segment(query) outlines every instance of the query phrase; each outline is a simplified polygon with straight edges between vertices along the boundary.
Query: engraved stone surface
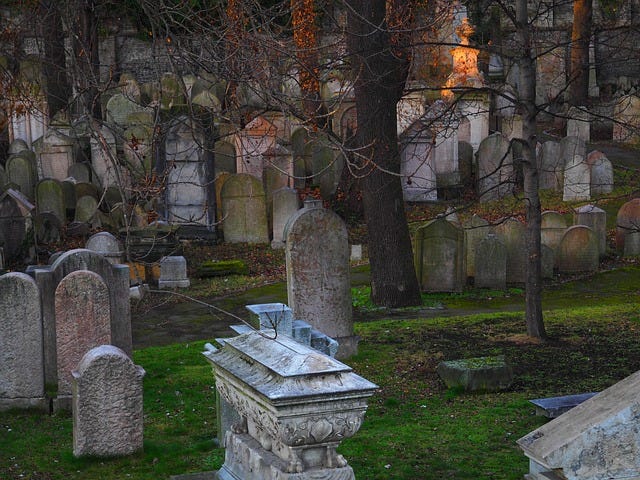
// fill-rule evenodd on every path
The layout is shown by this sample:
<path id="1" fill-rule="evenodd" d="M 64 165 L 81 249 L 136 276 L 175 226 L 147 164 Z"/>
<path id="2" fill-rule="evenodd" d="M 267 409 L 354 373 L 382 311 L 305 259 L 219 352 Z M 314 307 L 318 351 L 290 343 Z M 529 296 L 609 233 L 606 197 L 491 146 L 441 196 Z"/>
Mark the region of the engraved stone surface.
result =
<path id="1" fill-rule="evenodd" d="M 599 252 L 598 241 L 594 232 L 591 228 L 583 225 L 575 225 L 567 230 L 560 243 L 557 252 L 556 263 L 559 271 L 563 273 L 593 272 L 598 269 L 599 261 Z"/>
<path id="2" fill-rule="evenodd" d="M 128 455 L 143 449 L 143 379 L 145 372 L 141 367 L 135 365 L 121 349 L 110 345 L 103 345 L 92 349 L 84 355 L 73 374 L 73 452 L 76 457 L 89 456 L 108 457 Z"/>
<path id="3" fill-rule="evenodd" d="M 71 395 L 71 373 L 88 350 L 100 345 L 111 343 L 109 296 L 108 289 L 102 278 L 94 272 L 80 270 L 71 273 L 64 278 L 56 288 L 55 301 L 56 342 L 57 359 L 58 396 L 66 396 Z"/>
<path id="4" fill-rule="evenodd" d="M 0 276 L 0 410 L 7 408 L 21 408 L 33 406 L 37 403 L 43 403 L 44 391 L 44 367 L 42 347 L 42 329 L 39 296 L 37 286 L 32 278 L 22 273 L 13 272 Z"/>
<path id="5" fill-rule="evenodd" d="M 464 267 L 464 233 L 462 229 L 443 218 L 439 218 L 430 222 L 416 231 L 415 256 L 416 273 L 422 290 L 433 292 L 459 292 L 463 289 L 466 277 Z"/>
<path id="6" fill-rule="evenodd" d="M 640 449 L 640 425 L 638 412 L 640 411 L 640 372 L 636 372 L 609 388 L 578 405 L 562 415 L 516 441 L 530 460 L 530 473 L 526 478 L 533 480 L 556 478 L 575 480 L 634 479 L 640 477 L 640 457 L 637 453 Z"/>
<path id="7" fill-rule="evenodd" d="M 225 463 L 218 474 L 220 479 L 266 480 L 277 479 L 301 480 L 318 478 L 351 480 L 355 478 L 345 459 L 335 451 L 341 441 L 354 435 L 361 426 L 366 409 L 366 399 L 373 394 L 377 386 L 355 374 L 350 367 L 286 336 L 275 337 L 275 331 L 250 332 L 227 340 L 220 350 L 208 345 L 209 350 L 204 354 L 213 366 L 216 387 L 222 399 L 239 413 L 241 420 L 227 433 Z"/>
<path id="8" fill-rule="evenodd" d="M 161 259 L 160 264 L 160 277 L 158 283 L 159 288 L 186 288 L 190 286 L 190 281 L 187 276 L 187 262 L 184 256 L 166 256 Z"/>

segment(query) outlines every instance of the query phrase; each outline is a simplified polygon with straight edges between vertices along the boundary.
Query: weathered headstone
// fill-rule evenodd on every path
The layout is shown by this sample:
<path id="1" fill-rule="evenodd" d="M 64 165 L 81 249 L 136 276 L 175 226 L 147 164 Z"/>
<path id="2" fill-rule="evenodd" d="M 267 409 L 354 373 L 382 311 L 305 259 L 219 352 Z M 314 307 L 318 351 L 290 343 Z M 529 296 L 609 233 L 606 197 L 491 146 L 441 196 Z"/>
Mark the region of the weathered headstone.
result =
<path id="1" fill-rule="evenodd" d="M 512 192 L 515 182 L 515 173 L 508 139 L 500 133 L 496 133 L 489 136 L 481 142 L 477 154 L 477 190 L 482 202 L 499 199 Z"/>
<path id="2" fill-rule="evenodd" d="M 262 116 L 258 116 L 248 123 L 245 128 L 236 135 L 236 147 L 237 163 L 236 172 L 251 175 L 258 179 L 262 179 L 264 164 L 263 153 L 269 149 L 275 146 L 277 127 L 272 123 Z"/>
<path id="3" fill-rule="evenodd" d="M 560 149 L 562 158 L 564 163 L 563 194 L 563 201 L 589 200 L 590 196 L 591 172 L 588 164 L 586 160 L 586 146 L 584 141 L 577 137 L 564 137 L 560 143 Z"/>
<path id="4" fill-rule="evenodd" d="M 85 195 L 78 198 L 76 203 L 75 214 L 75 221 L 82 223 L 94 224 L 97 220 L 98 205 L 97 201 L 93 196 Z"/>
<path id="5" fill-rule="evenodd" d="M 578 225 L 568 228 L 558 247 L 557 252 L 556 262 L 559 272 L 566 273 L 594 272 L 598 269 L 599 259 L 599 250 L 598 241 L 594 232 L 591 228 L 583 225 Z"/>
<path id="6" fill-rule="evenodd" d="M 503 242 L 498 239 L 494 234 L 488 234 L 485 238 L 479 241 L 474 250 L 475 256 L 475 266 L 474 285 L 476 288 L 505 289 L 506 284 L 507 251 Z"/>
<path id="7" fill-rule="evenodd" d="M 479 244 L 487 235 L 491 229 L 489 222 L 474 214 L 470 219 L 463 224 L 464 231 L 466 274 L 467 277 L 475 277 L 475 268 L 476 250 Z"/>
<path id="8" fill-rule="evenodd" d="M 284 243 L 285 239 L 284 232 L 285 227 L 288 221 L 299 209 L 299 200 L 297 191 L 292 188 L 285 187 L 275 191 L 273 195 L 273 239 L 271 243 L 272 248 L 284 248 Z"/>
<path id="9" fill-rule="evenodd" d="M 249 174 L 237 174 L 229 176 L 222 186 L 221 193 L 224 238 L 226 242 L 233 243 L 268 243 L 269 239 L 267 220 L 267 214 L 264 191 L 260 180 Z"/>
<path id="10" fill-rule="evenodd" d="M 420 123 L 414 128 L 409 128 L 401 138 L 401 172 L 403 191 L 405 201 L 418 202 L 437 201 L 436 175 L 434 161 L 432 153 L 433 147 L 431 134 Z"/>
<path id="11" fill-rule="evenodd" d="M 85 247 L 87 249 L 98 253 L 105 257 L 110 263 L 114 265 L 123 263 L 123 256 L 124 252 L 121 244 L 119 240 L 109 232 L 100 232 L 91 236 L 86 242 Z"/>
<path id="12" fill-rule="evenodd" d="M 186 107 L 186 102 L 184 93 L 185 91 L 184 86 L 179 76 L 171 72 L 167 72 L 162 75 L 160 82 L 160 108 L 163 110 L 169 110 L 173 108 Z"/>
<path id="13" fill-rule="evenodd" d="M 636 95 L 624 95 L 618 99 L 614 107 L 613 117 L 615 121 L 613 124 L 613 140 L 626 143 L 632 143 L 637 142 L 640 138 L 638 134 L 638 127 L 640 123 L 638 119 L 640 114 L 640 98 Z"/>
<path id="14" fill-rule="evenodd" d="M 126 180 L 123 176 L 124 172 L 120 166 L 117 159 L 116 145 L 116 139 L 114 134 L 108 126 L 104 125 L 94 131 L 90 139 L 91 159 L 91 164 L 99 185 L 105 188 L 114 185 L 123 185 Z"/>
<path id="15" fill-rule="evenodd" d="M 193 126 L 187 117 L 178 117 L 170 129 L 165 142 L 166 158 L 168 174 L 166 195 L 167 207 L 167 219 L 170 223 L 195 225 L 211 228 L 215 221 L 213 209 L 209 208 L 214 200 L 210 192 L 209 184 L 213 181 L 212 169 L 206 160 L 204 140 L 204 136 L 201 131 Z"/>
<path id="16" fill-rule="evenodd" d="M 564 159 L 561 153 L 561 146 L 559 142 L 549 140 L 543 143 L 538 156 L 539 182 L 540 189 L 548 189 L 556 191 L 560 191 L 563 187 L 564 183 Z"/>
<path id="17" fill-rule="evenodd" d="M 106 106 L 106 119 L 110 126 L 118 128 L 121 131 L 125 130 L 129 125 L 127 121 L 129 114 L 141 111 L 152 111 L 149 109 L 144 107 L 131 98 L 123 94 L 116 94 L 109 99 Z"/>
<path id="18" fill-rule="evenodd" d="M 33 153 L 29 151 L 24 151 L 12 156 L 7 160 L 6 166 L 6 173 L 8 182 L 15 185 L 18 190 L 29 199 L 33 201 L 35 197 L 35 187 L 37 176 L 36 166 L 33 158 Z"/>
<path id="19" fill-rule="evenodd" d="M 639 428 L 637 412 L 640 408 L 638 393 L 640 389 L 640 372 L 637 372 L 587 400 L 518 440 L 518 444 L 530 460 L 530 474 L 525 476 L 532 480 L 560 478 L 570 480 L 580 480 L 631 479 L 640 477 L 640 458 L 636 453 L 640 448 L 640 441 L 637 432 Z"/>
<path id="20" fill-rule="evenodd" d="M 61 181 L 67 178 L 67 174 L 70 166 L 75 162 L 75 140 L 53 127 L 48 129 L 44 136 L 37 140 L 34 144 L 39 170 L 43 178 L 52 178 Z"/>
<path id="21" fill-rule="evenodd" d="M 577 137 L 586 142 L 590 142 L 590 122 L 591 116 L 587 110 L 586 112 L 586 107 L 571 107 L 568 112 L 567 127 L 567 136 L 572 136 Z"/>
<path id="22" fill-rule="evenodd" d="M 567 228 L 567 223 L 563 215 L 555 211 L 546 211 L 541 214 L 542 219 L 541 224 L 541 242 L 554 250 L 557 248 Z"/>
<path id="23" fill-rule="evenodd" d="M 526 274 L 527 251 L 526 253 L 525 227 L 522 223 L 514 218 L 508 218 L 498 222 L 494 227 L 494 231 L 499 239 L 504 243 L 507 250 L 507 284 L 516 283 L 520 284 L 525 282 Z"/>
<path id="24" fill-rule="evenodd" d="M 602 256 L 606 253 L 607 247 L 607 236 L 606 213 L 605 211 L 593 205 L 585 205 L 574 210 L 574 225 L 585 225 L 591 228 L 597 236 L 600 256 Z"/>
<path id="25" fill-rule="evenodd" d="M 219 141 L 214 144 L 215 168 L 215 172 L 216 176 L 223 172 L 232 173 L 236 173 L 237 166 L 236 163 L 236 156 L 235 147 L 231 143 L 224 141 Z"/>
<path id="26" fill-rule="evenodd" d="M 10 194 L 10 190 L 0 194 L 0 243 L 8 259 L 13 259 L 20 251 L 26 235 L 25 228 L 25 217 L 21 211 L 17 200 Z"/>
<path id="27" fill-rule="evenodd" d="M 32 278 L 22 273 L 12 272 L 0 276 L 0 410 L 31 407 L 44 408 L 45 404 L 44 397 L 45 390 L 42 342 L 42 328 L 38 288 Z"/>
<path id="28" fill-rule="evenodd" d="M 101 345 L 90 350 L 84 355 L 73 373 L 73 450 L 74 456 L 114 457 L 132 454 L 143 448 L 143 379 L 145 372 L 142 367 L 134 365 L 130 358 L 120 349 L 111 345 Z"/>
<path id="29" fill-rule="evenodd" d="M 85 182 L 87 183 L 91 181 L 91 171 L 90 166 L 85 163 L 73 163 L 69 168 L 67 173 L 67 177 L 73 178 L 79 182 Z"/>
<path id="30" fill-rule="evenodd" d="M 160 277 L 158 283 L 159 288 L 186 288 L 190 286 L 190 282 L 187 275 L 187 263 L 185 257 L 181 256 L 166 256 L 161 259 L 160 264 Z"/>
<path id="31" fill-rule="evenodd" d="M 306 321 L 316 329 L 337 340 L 340 344 L 338 356 L 345 358 L 357 352 L 357 339 L 354 335 L 353 326 L 351 298 L 349 253 L 347 230 L 341 218 L 332 211 L 322 208 L 321 203 L 306 201 L 305 207 L 292 216 L 286 228 L 286 246 L 285 253 L 287 276 L 288 306 L 293 310 L 295 318 Z"/>
<path id="32" fill-rule="evenodd" d="M 153 130 L 151 126 L 143 125 L 135 125 L 128 128 L 123 134 L 124 142 L 123 148 L 126 165 L 132 177 L 136 179 L 144 178 L 145 175 L 150 175 L 153 167 Z"/>
<path id="33" fill-rule="evenodd" d="M 53 179 L 43 179 L 38 184 L 36 188 L 36 205 L 38 213 L 48 212 L 56 216 L 62 225 L 66 220 L 66 211 L 62 186 L 60 181 Z"/>
<path id="34" fill-rule="evenodd" d="M 87 351 L 97 346 L 111 343 L 110 311 L 108 287 L 100 276 L 93 272 L 80 270 L 71 273 L 62 279 L 56 288 L 55 297 L 55 317 L 56 349 L 58 388 L 57 393 L 58 397 L 69 397 L 72 392 L 72 372 Z"/>
<path id="35" fill-rule="evenodd" d="M 464 263 L 464 233 L 462 229 L 443 218 L 438 218 L 417 229 L 415 244 L 415 264 L 419 282 L 423 291 L 438 292 L 459 292 L 463 290 L 466 278 Z"/>
<path id="36" fill-rule="evenodd" d="M 541 247 L 541 274 L 543 279 L 552 279 L 554 275 L 555 259 L 555 250 L 550 247 L 546 245 L 542 244 Z"/>
<path id="37" fill-rule="evenodd" d="M 589 153 L 587 160 L 591 170 L 591 194 L 596 195 L 607 194 L 612 192 L 614 184 L 613 169 L 611 162 L 608 159 L 602 152 L 596 150 Z"/>
<path id="38" fill-rule="evenodd" d="M 640 231 L 640 198 L 634 198 L 621 206 L 617 213 L 616 226 L 616 247 L 618 251 L 625 252 L 626 248 L 625 245 L 627 236 L 635 234 Z M 634 249 L 628 249 L 630 254 L 635 255 L 639 254 L 640 250 L 633 254 Z"/>
<path id="39" fill-rule="evenodd" d="M 58 242 L 62 236 L 63 228 L 63 224 L 58 215 L 51 212 L 45 212 L 36 214 L 33 220 L 34 231 L 35 237 L 38 243 L 45 244 Z"/>
<path id="40" fill-rule="evenodd" d="M 129 267 L 125 265 L 111 265 L 108 260 L 98 253 L 83 249 L 77 249 L 66 252 L 56 259 L 50 267 L 39 268 L 34 271 L 33 275 L 39 288 L 41 298 L 44 341 L 45 369 L 46 383 L 57 383 L 56 371 L 56 328 L 55 305 L 55 291 L 61 280 L 72 272 L 88 270 L 95 272 L 103 279 L 108 288 L 109 299 L 111 343 L 131 355 L 132 349 L 131 324 L 131 316 L 129 298 Z"/>

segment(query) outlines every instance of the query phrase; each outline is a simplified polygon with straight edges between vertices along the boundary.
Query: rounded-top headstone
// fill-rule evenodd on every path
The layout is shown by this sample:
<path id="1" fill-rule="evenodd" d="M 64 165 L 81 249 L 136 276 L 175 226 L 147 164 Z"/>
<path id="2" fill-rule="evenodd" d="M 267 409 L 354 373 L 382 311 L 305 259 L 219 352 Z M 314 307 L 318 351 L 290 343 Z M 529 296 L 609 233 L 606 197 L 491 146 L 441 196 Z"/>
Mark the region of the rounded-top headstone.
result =
<path id="1" fill-rule="evenodd" d="M 597 270 L 599 261 L 599 252 L 598 241 L 595 234 L 591 228 L 583 225 L 578 225 L 568 228 L 558 247 L 556 262 L 560 273 L 568 273 L 593 272 Z"/>
<path id="2" fill-rule="evenodd" d="M 623 253 L 625 250 L 625 240 L 628 235 L 636 234 L 640 229 L 640 198 L 635 198 L 622 205 L 617 214 L 616 229 L 616 248 Z"/>
<path id="3" fill-rule="evenodd" d="M 27 144 L 24 140 L 20 139 L 17 139 L 12 142 L 11 143 L 8 150 L 8 154 L 11 155 L 16 154 L 20 152 L 25 150 L 29 150 L 29 148 Z"/>

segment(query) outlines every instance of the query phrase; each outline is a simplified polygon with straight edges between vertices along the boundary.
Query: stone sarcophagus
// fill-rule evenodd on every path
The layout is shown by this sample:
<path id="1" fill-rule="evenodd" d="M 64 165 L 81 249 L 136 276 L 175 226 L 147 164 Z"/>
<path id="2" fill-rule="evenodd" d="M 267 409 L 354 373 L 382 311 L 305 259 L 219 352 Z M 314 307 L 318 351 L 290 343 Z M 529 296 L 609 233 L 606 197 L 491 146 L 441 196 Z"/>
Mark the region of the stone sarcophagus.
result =
<path id="1" fill-rule="evenodd" d="M 308 479 L 347 480 L 356 478 L 346 460 L 335 451 L 341 441 L 354 435 L 361 426 L 367 406 L 366 400 L 376 391 L 377 386 L 354 373 L 350 367 L 334 359 L 283 335 L 277 336 L 272 329 L 244 334 L 227 340 L 220 350 L 208 344 L 204 355 L 212 364 L 218 394 L 238 412 L 240 419 L 225 436 L 225 462 L 218 474 L 219 480 L 303 480 Z"/>

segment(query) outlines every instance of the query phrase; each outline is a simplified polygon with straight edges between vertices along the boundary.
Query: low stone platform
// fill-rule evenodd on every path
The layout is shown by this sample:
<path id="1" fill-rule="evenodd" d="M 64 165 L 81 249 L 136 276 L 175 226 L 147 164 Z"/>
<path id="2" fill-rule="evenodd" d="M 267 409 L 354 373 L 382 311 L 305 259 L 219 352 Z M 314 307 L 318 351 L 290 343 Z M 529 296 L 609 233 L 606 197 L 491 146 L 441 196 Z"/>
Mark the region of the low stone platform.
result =
<path id="1" fill-rule="evenodd" d="M 479 391 L 494 391 L 506 389 L 513 383 L 513 372 L 511 367 L 507 364 L 504 356 L 493 356 L 491 357 L 483 357 L 446 361 L 440 363 L 437 368 L 437 373 L 449 388 L 462 388 L 466 391 L 470 392 Z"/>

